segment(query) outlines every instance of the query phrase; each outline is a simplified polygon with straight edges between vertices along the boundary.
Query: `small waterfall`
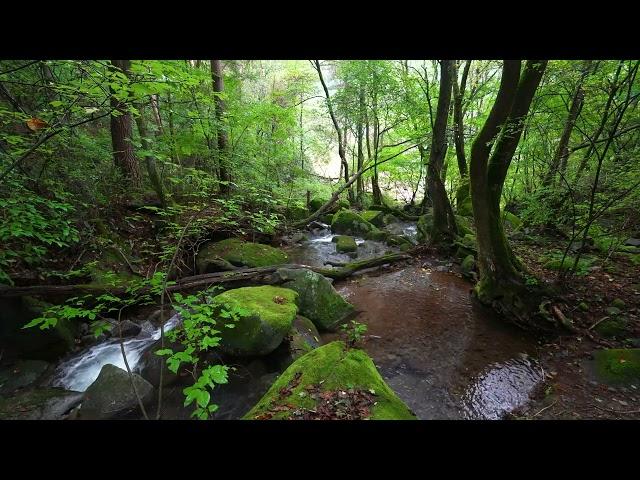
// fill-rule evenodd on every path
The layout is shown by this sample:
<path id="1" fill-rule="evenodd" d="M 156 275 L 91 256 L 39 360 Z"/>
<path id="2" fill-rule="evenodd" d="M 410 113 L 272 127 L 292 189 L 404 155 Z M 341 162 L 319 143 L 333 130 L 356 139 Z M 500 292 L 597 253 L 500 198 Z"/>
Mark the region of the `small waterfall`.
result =
<path id="1" fill-rule="evenodd" d="M 59 365 L 52 381 L 52 386 L 59 386 L 69 390 L 83 392 L 94 382 L 105 364 L 112 364 L 122 369 L 126 369 L 121 350 L 119 339 L 110 339 L 98 345 L 94 345 Z M 145 328 L 135 337 L 124 340 L 125 353 L 131 370 L 135 371 L 144 351 L 161 338 L 160 328 Z M 171 330 L 179 323 L 180 317 L 176 314 L 166 322 L 164 328 L 165 332 Z"/>

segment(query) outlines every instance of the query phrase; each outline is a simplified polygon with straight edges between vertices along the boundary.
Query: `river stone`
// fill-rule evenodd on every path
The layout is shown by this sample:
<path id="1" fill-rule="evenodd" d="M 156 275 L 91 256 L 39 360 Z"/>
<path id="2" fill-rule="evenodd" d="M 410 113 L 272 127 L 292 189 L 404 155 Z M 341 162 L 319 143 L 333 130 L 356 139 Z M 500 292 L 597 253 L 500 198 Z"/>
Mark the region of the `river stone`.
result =
<path id="1" fill-rule="evenodd" d="M 608 383 L 633 383 L 640 384 L 640 348 L 632 349 L 609 349 L 599 350 L 594 353 L 596 368 L 596 374 L 599 380 Z"/>
<path id="2" fill-rule="evenodd" d="M 215 297 L 212 302 L 217 322 L 216 328 L 220 330 L 220 346 L 222 351 L 231 355 L 240 356 L 267 355 L 278 347 L 289 330 L 297 314 L 296 300 L 299 295 L 292 289 L 267 285 L 258 287 L 246 287 L 229 290 Z M 243 309 L 245 313 L 240 315 L 237 321 L 223 317 L 223 311 L 233 311 L 237 309 Z"/>
<path id="3" fill-rule="evenodd" d="M 297 302 L 300 314 L 310 319 L 320 330 L 329 331 L 333 330 L 341 323 L 354 311 L 354 307 L 343 299 L 336 291 L 329 280 L 323 276 L 308 269 L 292 269 L 282 268 L 277 270 L 274 276 L 282 282 L 282 286 L 298 292 Z"/>
<path id="4" fill-rule="evenodd" d="M 60 388 L 45 387 L 25 390 L 10 398 L 0 398 L 0 420 L 58 420 L 62 419 L 83 400 L 83 393 L 65 390 Z"/>
<path id="5" fill-rule="evenodd" d="M 335 214 L 332 220 L 331 227 L 333 233 L 357 236 L 364 236 L 369 232 L 376 229 L 376 227 L 353 211 L 344 209 Z"/>
<path id="6" fill-rule="evenodd" d="M 382 227 L 385 225 L 384 218 L 384 212 L 377 210 L 368 210 L 364 211 L 360 214 L 363 219 L 374 225 L 378 227 Z"/>
<path id="7" fill-rule="evenodd" d="M 121 321 L 120 329 L 118 327 L 118 322 L 116 321 L 111 322 L 113 326 L 108 335 L 115 338 L 119 338 L 120 334 L 120 330 L 123 338 L 136 336 L 141 332 L 141 326 L 129 320 Z"/>
<path id="8" fill-rule="evenodd" d="M 388 231 L 377 229 L 375 229 L 365 234 L 364 239 L 369 240 L 381 242 L 385 242 L 391 235 Z"/>
<path id="9" fill-rule="evenodd" d="M 50 366 L 48 362 L 37 360 L 18 360 L 15 364 L 7 366 L 0 367 L 0 394 L 5 395 L 34 384 L 37 381 L 42 378 L 44 374 Z"/>
<path id="10" fill-rule="evenodd" d="M 198 273 L 202 274 L 220 271 L 220 259 L 236 267 L 260 267 L 287 263 L 289 257 L 282 250 L 263 244 L 249 242 L 245 242 L 236 238 L 232 238 L 212 243 L 207 243 L 204 247 L 200 249 L 196 257 L 196 265 Z"/>
<path id="11" fill-rule="evenodd" d="M 134 371 L 151 384 L 154 388 L 158 388 L 160 381 L 160 372 L 163 368 L 163 387 L 173 385 L 180 377 L 168 369 L 166 356 L 160 356 L 155 353 L 162 348 L 160 338 L 140 356 L 140 360 Z M 180 342 L 170 342 L 166 337 L 164 340 L 164 349 L 171 349 L 174 353 L 185 350 Z"/>
<path id="12" fill-rule="evenodd" d="M 139 405 L 131 384 L 128 372 L 111 364 L 106 364 L 102 368 L 98 377 L 86 390 L 82 404 L 79 411 L 79 419 L 108 419 L 127 414 L 139 409 Z M 154 387 L 138 374 L 132 373 L 135 386 L 143 403 L 147 404 L 152 400 Z"/>
<path id="13" fill-rule="evenodd" d="M 341 253 L 357 252 L 358 247 L 354 238 L 350 236 L 342 235 L 337 235 L 332 238 L 332 242 L 336 243 L 336 252 Z"/>
<path id="14" fill-rule="evenodd" d="M 298 315 L 294 321 L 290 330 L 280 346 L 274 354 L 278 353 L 277 358 L 277 364 L 280 371 L 285 369 L 298 358 L 312 350 L 319 347 L 322 343 L 319 332 L 313 322 L 304 316 Z"/>
<path id="15" fill-rule="evenodd" d="M 55 361 L 73 348 L 75 344 L 75 337 L 79 330 L 79 322 L 64 319 L 60 319 L 55 326 L 43 330 L 38 327 L 23 329 L 22 327 L 35 318 L 39 317 L 51 305 L 31 297 L 26 296 L 14 298 L 0 298 L 0 349 L 3 353 L 3 358 L 26 358 L 49 361 Z"/>
<path id="16" fill-rule="evenodd" d="M 335 341 L 311 351 L 298 359 L 283 372 L 263 397 L 243 418 L 248 419 L 259 419 L 263 418 L 284 419 L 291 418 L 292 413 L 299 409 L 314 410 L 324 392 L 346 391 L 350 389 L 358 389 L 370 392 L 375 396 L 375 402 L 372 406 L 368 418 L 376 420 L 413 420 L 417 418 L 385 382 L 376 368 L 372 360 L 363 350 L 346 347 L 345 342 Z M 319 395 L 311 395 L 308 386 L 318 390 Z"/>
<path id="17" fill-rule="evenodd" d="M 629 238 L 625 243 L 626 246 L 640 247 L 640 239 L 634 238 Z"/>

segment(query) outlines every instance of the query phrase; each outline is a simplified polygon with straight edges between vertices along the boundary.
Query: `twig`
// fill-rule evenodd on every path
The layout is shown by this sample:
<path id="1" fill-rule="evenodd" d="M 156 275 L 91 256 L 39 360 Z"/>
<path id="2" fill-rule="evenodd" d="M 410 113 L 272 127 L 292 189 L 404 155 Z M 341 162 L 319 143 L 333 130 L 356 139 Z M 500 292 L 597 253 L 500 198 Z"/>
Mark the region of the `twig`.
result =
<path id="1" fill-rule="evenodd" d="M 558 401 L 554 401 L 553 403 L 546 407 L 542 409 L 532 416 L 531 418 L 533 418 L 537 416 L 544 411 L 550 408 L 556 404 L 557 402 Z"/>
<path id="2" fill-rule="evenodd" d="M 598 405 L 592 405 L 596 408 L 600 410 L 607 411 L 619 414 L 629 414 L 640 413 L 640 410 L 622 411 L 615 410 L 597 406 Z"/>
<path id="3" fill-rule="evenodd" d="M 609 318 L 610 317 L 606 316 L 602 318 L 589 327 L 587 330 L 591 330 L 600 323 L 605 320 Z"/>
<path id="4" fill-rule="evenodd" d="M 133 390 L 145 420 L 149 420 L 146 410 L 137 390 L 131 370 L 126 356 L 122 334 L 121 325 L 121 313 L 124 307 L 121 307 L 118 312 L 118 316 L 117 320 L 119 333 L 119 341 L 122 354 L 124 361 L 129 377 L 131 384 Z"/>

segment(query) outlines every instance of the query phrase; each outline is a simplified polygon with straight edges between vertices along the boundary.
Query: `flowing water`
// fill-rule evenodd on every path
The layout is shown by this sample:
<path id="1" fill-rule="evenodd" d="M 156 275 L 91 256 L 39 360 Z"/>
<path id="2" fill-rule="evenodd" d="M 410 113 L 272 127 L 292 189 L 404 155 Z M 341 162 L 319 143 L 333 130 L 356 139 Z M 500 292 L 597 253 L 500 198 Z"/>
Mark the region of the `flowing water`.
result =
<path id="1" fill-rule="evenodd" d="M 95 381 L 104 365 L 111 364 L 126 370 L 119 339 L 112 339 L 91 347 L 81 352 L 59 365 L 53 378 L 52 384 L 70 390 L 83 392 Z M 153 327 L 150 323 L 146 321 L 141 332 L 135 337 L 123 341 L 128 364 L 132 371 L 135 370 L 145 350 L 155 343 L 161 336 L 160 328 Z M 165 323 L 164 330 L 169 331 L 177 325 L 180 317 L 176 314 Z"/>
<path id="2" fill-rule="evenodd" d="M 416 265 L 389 272 L 361 273 L 335 285 L 338 292 L 354 305 L 358 312 L 356 320 L 369 326 L 362 346 L 372 358 L 386 381 L 420 419 L 496 419 L 525 404 L 542 377 L 541 369 L 532 356 L 536 345 L 521 332 L 506 325 L 490 311 L 473 301 L 470 294 L 471 285 L 442 266 L 421 267 Z M 265 359 L 241 361 L 232 372 L 229 384 L 216 389 L 215 400 L 221 407 L 214 418 L 239 419 L 266 391 L 285 366 Z M 118 340 L 109 340 L 84 351 L 59 365 L 53 384 L 75 391 L 84 391 L 97 377 L 103 365 L 110 363 L 125 369 Z M 328 262 L 347 262 L 353 260 L 349 255 L 337 253 L 327 225 L 312 232 L 308 240 L 286 249 L 292 262 L 320 266 Z M 135 370 L 143 354 L 161 335 L 149 322 L 137 337 L 125 340 L 125 349 L 131 369 Z M 182 407 L 184 384 L 166 388 L 165 418 L 188 418 L 191 411 Z M 377 256 L 397 249 L 357 237 L 358 259 Z M 398 222 L 386 227 L 389 231 L 415 239 L 416 223 Z M 177 314 L 166 323 L 165 331 L 175 327 L 179 320 Z M 338 334 L 323 334 L 325 343 L 338 338 Z"/>

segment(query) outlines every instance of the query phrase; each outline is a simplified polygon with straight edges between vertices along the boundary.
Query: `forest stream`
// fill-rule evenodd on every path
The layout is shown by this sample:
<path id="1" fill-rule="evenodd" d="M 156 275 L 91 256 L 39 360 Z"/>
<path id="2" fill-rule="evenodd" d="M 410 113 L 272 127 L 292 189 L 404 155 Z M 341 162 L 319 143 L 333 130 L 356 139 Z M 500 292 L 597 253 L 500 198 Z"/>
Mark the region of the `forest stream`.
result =
<path id="1" fill-rule="evenodd" d="M 372 358 L 386 382 L 420 419 L 500 419 L 507 413 L 524 405 L 535 387 L 543 377 L 541 368 L 533 357 L 535 343 L 522 332 L 498 320 L 491 311 L 471 299 L 471 285 L 450 271 L 451 264 L 435 259 L 421 266 L 411 265 L 395 269 L 370 270 L 335 284 L 336 291 L 356 307 L 355 318 L 369 327 L 361 346 Z M 216 388 L 216 402 L 221 406 L 214 419 L 238 419 L 256 403 L 287 365 L 278 362 L 277 355 L 271 359 L 251 359 L 236 365 L 229 384 Z M 103 365 L 110 363 L 125 369 L 118 340 L 108 340 L 87 349 L 59 365 L 51 384 L 75 391 L 84 391 L 97 377 Z M 329 228 L 319 228 L 311 232 L 309 239 L 290 247 L 287 252 L 295 262 L 321 267 L 326 261 L 349 261 L 348 255 L 336 253 Z M 160 330 L 147 322 L 138 336 L 123 342 L 131 370 L 138 371 L 143 354 L 160 338 Z M 188 419 L 191 412 L 183 407 L 182 385 L 165 387 L 164 418 Z M 360 258 L 372 257 L 389 248 L 382 243 L 356 238 Z M 415 222 L 397 222 L 386 227 L 391 231 L 415 237 Z M 327 343 L 340 338 L 339 333 L 323 333 L 322 342 Z M 179 316 L 175 315 L 164 324 L 166 331 L 178 325 Z"/>

